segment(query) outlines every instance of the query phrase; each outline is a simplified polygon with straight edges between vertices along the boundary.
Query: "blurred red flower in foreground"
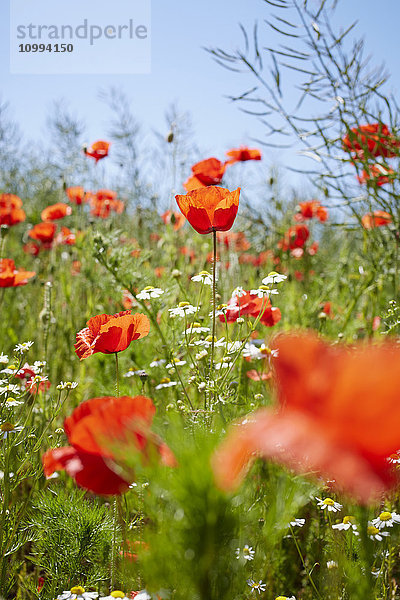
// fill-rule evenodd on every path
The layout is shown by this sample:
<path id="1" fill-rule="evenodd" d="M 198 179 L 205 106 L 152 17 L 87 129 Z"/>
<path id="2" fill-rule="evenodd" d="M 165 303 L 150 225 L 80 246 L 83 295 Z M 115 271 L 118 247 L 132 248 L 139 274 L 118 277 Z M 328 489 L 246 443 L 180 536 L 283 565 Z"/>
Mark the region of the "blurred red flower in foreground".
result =
<path id="1" fill-rule="evenodd" d="M 396 484 L 396 479 L 387 457 L 400 447 L 400 404 L 398 400 L 400 349 L 394 342 L 377 345 L 361 345 L 352 349 L 327 344 L 312 333 L 295 335 L 282 335 L 277 341 L 278 356 L 274 361 L 280 406 L 279 410 L 261 409 L 234 427 L 215 455 L 213 461 L 214 472 L 218 486 L 227 490 L 235 488 L 241 481 L 251 461 L 258 456 L 273 459 L 302 473 L 313 471 L 335 481 L 336 486 L 366 504 Z"/>
<path id="2" fill-rule="evenodd" d="M 86 192 L 82 186 L 77 186 L 73 187 L 66 188 L 66 194 L 70 202 L 71 202 L 77 205 L 81 205 L 82 203 L 87 202 L 90 197 L 90 192 Z"/>
<path id="3" fill-rule="evenodd" d="M 296 221 L 301 221 L 307 219 L 311 219 L 315 217 L 319 219 L 319 221 L 324 222 L 328 219 L 328 212 L 326 208 L 322 206 L 320 202 L 316 200 L 312 200 L 305 202 L 300 202 L 298 206 L 299 213 L 295 217 Z"/>
<path id="4" fill-rule="evenodd" d="M 188 192 L 205 186 L 218 185 L 222 180 L 225 170 L 225 163 L 223 163 L 216 158 L 213 157 L 199 162 L 192 166 L 193 175 L 182 185 Z"/>
<path id="5" fill-rule="evenodd" d="M 195 230 L 201 234 L 206 234 L 215 231 L 227 231 L 232 227 L 238 210 L 239 203 L 240 187 L 232 192 L 224 188 L 216 187 L 207 187 L 191 191 L 184 195 L 176 195 L 175 197 L 180 210 Z"/>
<path id="6" fill-rule="evenodd" d="M 22 270 L 18 270 L 15 268 L 15 264 L 13 260 L 4 258 L 5 259 L 0 259 L 0 288 L 13 287 L 21 286 L 27 284 L 29 279 L 33 277 L 37 273 Z"/>
<path id="7" fill-rule="evenodd" d="M 167 225 L 172 223 L 174 231 L 177 231 L 183 227 L 186 221 L 185 217 L 180 213 L 176 211 L 167 210 L 166 212 L 161 215 L 163 222 Z"/>
<path id="8" fill-rule="evenodd" d="M 165 465 L 174 466 L 176 462 L 171 451 L 150 429 L 155 411 L 152 400 L 144 396 L 128 397 L 115 397 L 94 398 L 84 402 L 73 411 L 72 415 L 63 422 L 70 446 L 53 449 L 46 452 L 42 458 L 45 476 L 50 477 L 55 471 L 64 470 L 74 479 L 78 485 L 100 495 L 114 495 L 126 492 L 134 478 L 134 472 L 126 467 L 124 459 L 136 451 L 143 460 L 149 460 L 153 455 L 157 455 Z"/>
<path id="9" fill-rule="evenodd" d="M 41 214 L 42 221 L 51 221 L 60 219 L 65 217 L 71 215 L 72 211 L 71 206 L 60 202 L 49 206 L 44 209 Z"/>
<path id="10" fill-rule="evenodd" d="M 75 346 L 75 351 L 81 361 L 95 353 L 100 352 L 108 354 L 119 352 L 124 350 L 129 346 L 132 341 L 139 339 L 148 335 L 150 328 L 150 321 L 146 315 L 139 313 L 132 314 L 128 310 L 111 315 L 103 314 L 92 317 L 87 323 L 87 327 L 77 333 Z"/>
<path id="11" fill-rule="evenodd" d="M 6 225 L 10 227 L 19 223 L 25 221 L 26 215 L 22 207 L 22 201 L 17 195 L 6 193 L 2 193 L 4 194 L 0 194 L 0 225 Z"/>
<path id="12" fill-rule="evenodd" d="M 261 151 L 257 149 L 251 149 L 245 146 L 243 146 L 238 149 L 233 149 L 225 153 L 230 158 L 226 162 L 226 164 L 233 164 L 237 162 L 242 162 L 252 160 L 256 160 L 258 161 L 262 159 Z"/>
<path id="13" fill-rule="evenodd" d="M 360 184 L 365 184 L 381 186 L 391 181 L 389 180 L 394 178 L 395 173 L 393 169 L 384 166 L 378 163 L 369 166 L 367 170 L 364 169 L 361 176 L 356 176 Z"/>
<path id="14" fill-rule="evenodd" d="M 28 233 L 29 237 L 33 239 L 41 242 L 43 246 L 49 248 L 53 243 L 57 227 L 54 223 L 50 222 L 43 222 L 34 226 Z"/>
<path id="15" fill-rule="evenodd" d="M 96 164 L 101 159 L 108 155 L 110 143 L 102 140 L 100 140 L 92 144 L 89 148 L 84 148 L 84 153 L 89 156 L 95 159 Z"/>
<path id="16" fill-rule="evenodd" d="M 261 312 L 262 314 L 260 322 L 266 326 L 271 327 L 281 320 L 281 312 L 279 308 L 272 306 L 267 296 L 259 298 L 257 294 L 252 294 L 246 291 L 243 291 L 243 295 L 233 295 L 229 301 L 224 313 L 219 315 L 220 322 L 225 322 L 225 320 L 229 323 L 235 322 L 238 318 L 246 315 L 257 318 Z"/>
<path id="17" fill-rule="evenodd" d="M 365 229 L 370 229 L 374 228 L 378 226 L 383 226 L 392 223 L 392 219 L 390 214 L 385 211 L 379 210 L 373 211 L 375 212 L 365 214 L 361 219 L 362 225 Z"/>
<path id="18" fill-rule="evenodd" d="M 400 145 L 400 141 L 389 131 L 388 126 L 382 123 L 374 123 L 352 128 L 344 137 L 342 141 L 343 147 L 346 150 L 355 154 L 354 158 L 364 159 L 365 154 L 377 157 L 380 156 L 388 158 L 396 156 L 398 153 L 397 149 Z"/>

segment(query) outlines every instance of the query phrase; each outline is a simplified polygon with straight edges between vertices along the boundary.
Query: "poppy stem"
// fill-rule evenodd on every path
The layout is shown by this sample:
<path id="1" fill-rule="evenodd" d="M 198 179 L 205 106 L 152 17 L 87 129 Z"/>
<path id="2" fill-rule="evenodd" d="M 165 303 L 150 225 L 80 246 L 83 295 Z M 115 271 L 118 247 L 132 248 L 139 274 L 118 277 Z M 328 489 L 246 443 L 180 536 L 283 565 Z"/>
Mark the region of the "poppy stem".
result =
<path id="1" fill-rule="evenodd" d="M 118 353 L 116 352 L 115 351 L 116 369 L 116 396 L 119 397 L 119 368 L 118 357 Z"/>
<path id="2" fill-rule="evenodd" d="M 215 341 L 216 319 L 216 268 L 217 246 L 217 240 L 216 231 L 214 228 L 213 233 L 213 248 L 212 281 L 212 333 L 211 350 L 210 361 L 209 378 L 211 379 L 212 374 L 214 365 L 214 351 Z"/>

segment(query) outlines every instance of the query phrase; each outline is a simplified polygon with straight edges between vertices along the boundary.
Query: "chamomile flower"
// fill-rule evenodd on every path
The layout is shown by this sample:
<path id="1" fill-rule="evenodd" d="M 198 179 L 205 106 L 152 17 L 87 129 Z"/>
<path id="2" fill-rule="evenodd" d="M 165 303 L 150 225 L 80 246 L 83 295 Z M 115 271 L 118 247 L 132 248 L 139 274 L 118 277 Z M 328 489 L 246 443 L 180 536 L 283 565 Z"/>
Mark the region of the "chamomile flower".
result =
<path id="1" fill-rule="evenodd" d="M 150 368 L 154 368 L 159 367 L 165 364 L 166 362 L 166 360 L 164 359 L 160 359 L 156 358 L 151 362 L 149 366 Z"/>
<path id="2" fill-rule="evenodd" d="M 101 597 L 100 596 L 99 600 L 113 600 L 116 598 L 118 598 L 124 600 L 129 600 L 129 597 L 123 592 L 119 590 L 114 590 L 116 591 L 111 592 L 109 596 Z"/>
<path id="3" fill-rule="evenodd" d="M 262 281 L 262 283 L 267 286 L 273 284 L 275 284 L 283 282 L 287 277 L 286 275 L 280 274 L 274 271 L 271 271 Z"/>
<path id="4" fill-rule="evenodd" d="M 7 438 L 9 434 L 14 433 L 16 433 L 22 431 L 23 427 L 24 426 L 17 426 L 11 423 L 11 422 L 6 421 L 0 424 L 0 437 L 3 433 L 2 437 L 3 439 Z"/>
<path id="5" fill-rule="evenodd" d="M 235 297 L 240 297 L 245 296 L 247 292 L 242 288 L 244 287 L 239 286 L 232 291 L 232 298 Z"/>
<path id="6" fill-rule="evenodd" d="M 188 302 L 180 302 L 178 306 L 177 307 L 172 309 L 168 309 L 171 317 L 177 317 L 175 316 L 183 317 L 186 315 L 194 314 L 199 310 Z"/>
<path id="7" fill-rule="evenodd" d="M 287 596 L 279 596 L 274 599 L 276 600 L 296 600 L 295 596 L 285 597 Z"/>
<path id="8" fill-rule="evenodd" d="M 370 522 L 367 528 L 367 533 L 371 540 L 382 541 L 384 536 L 385 537 L 389 536 L 389 532 L 384 531 L 380 530 L 375 526 L 371 523 Z"/>
<path id="9" fill-rule="evenodd" d="M 393 527 L 393 523 L 400 523 L 400 515 L 395 512 L 383 511 L 378 517 L 372 520 L 371 524 L 379 529 L 382 529 L 386 527 Z"/>
<path id="10" fill-rule="evenodd" d="M 168 377 L 164 377 L 160 382 L 155 388 L 157 390 L 165 388 L 172 387 L 177 385 L 177 382 L 175 381 L 171 381 Z"/>
<path id="11" fill-rule="evenodd" d="M 342 522 L 334 525 L 332 525 L 332 529 L 335 529 L 341 531 L 346 531 L 350 529 L 357 535 L 358 535 L 357 526 L 355 523 L 355 517 L 350 515 L 345 515 Z"/>
<path id="12" fill-rule="evenodd" d="M 97 598 L 99 594 L 96 592 L 86 592 L 82 586 L 74 586 L 70 590 L 61 592 L 63 594 L 58 595 L 56 600 L 93 600 Z"/>
<path id="13" fill-rule="evenodd" d="M 261 579 L 257 582 L 252 579 L 248 579 L 247 582 L 248 585 L 251 589 L 251 591 L 258 591 L 259 595 L 260 594 L 266 590 L 266 584 L 263 583 Z"/>
<path id="14" fill-rule="evenodd" d="M 30 341 L 22 343 L 16 345 L 13 351 L 21 354 L 23 354 L 29 351 L 29 350 L 34 343 L 33 341 Z"/>
<path id="15" fill-rule="evenodd" d="M 178 366 L 182 366 L 186 364 L 186 361 L 182 360 L 178 358 L 172 358 L 170 364 L 169 362 L 166 366 L 167 369 L 173 368 Z"/>
<path id="16" fill-rule="evenodd" d="M 330 560 L 332 561 L 327 561 L 326 565 L 328 570 L 330 570 L 338 568 L 338 563 L 336 561 Z"/>
<path id="17" fill-rule="evenodd" d="M 210 348 L 212 345 L 212 341 L 213 339 L 211 335 L 205 338 L 205 339 L 194 342 L 194 345 L 199 346 L 203 346 L 206 348 Z M 214 347 L 221 347 L 225 346 L 225 339 L 224 337 L 219 339 L 219 341 L 215 336 L 214 339 Z"/>
<path id="18" fill-rule="evenodd" d="M 2 352 L 0 355 L 0 364 L 7 364 L 9 361 L 8 355 L 4 355 Z"/>
<path id="19" fill-rule="evenodd" d="M 147 286 L 135 296 L 141 300 L 147 300 L 155 298 L 159 298 L 164 292 L 163 290 L 159 288 L 155 288 L 152 286 Z"/>
<path id="20" fill-rule="evenodd" d="M 252 547 L 246 544 L 243 548 L 237 548 L 235 552 L 237 559 L 243 558 L 246 561 L 252 561 L 254 558 L 255 552 Z"/>
<path id="21" fill-rule="evenodd" d="M 78 382 L 73 382 L 69 381 L 65 382 L 61 381 L 57 386 L 57 389 L 60 390 L 70 389 L 74 389 L 78 386 Z"/>
<path id="22" fill-rule="evenodd" d="M 20 387 L 16 384 L 11 384 L 6 381 L 0 381 L 0 395 L 8 393 L 9 394 L 14 394 L 19 392 L 20 391 Z"/>
<path id="23" fill-rule="evenodd" d="M 203 359 L 204 358 L 208 356 L 208 352 L 205 350 L 203 350 L 201 351 L 195 355 L 195 359 L 198 361 Z"/>
<path id="24" fill-rule="evenodd" d="M 294 520 L 290 522 L 290 526 L 293 527 L 303 527 L 305 523 L 305 519 L 303 518 L 295 518 Z"/>
<path id="25" fill-rule="evenodd" d="M 264 296 L 268 297 L 271 295 L 275 295 L 279 294 L 278 290 L 269 288 L 270 287 L 262 285 L 258 287 L 260 288 L 250 290 L 250 294 L 254 296 L 255 295 L 260 298 L 263 298 Z"/>
<path id="26" fill-rule="evenodd" d="M 234 341 L 236 342 L 231 342 L 227 343 L 226 348 L 227 353 L 230 354 L 237 352 L 241 347 L 242 346 L 242 342 L 238 341 Z"/>
<path id="27" fill-rule="evenodd" d="M 234 363 L 233 362 L 229 362 L 229 360 L 224 359 L 220 361 L 215 363 L 214 364 L 214 368 L 217 370 L 230 368 L 232 367 Z"/>
<path id="28" fill-rule="evenodd" d="M 18 406 L 22 404 L 23 404 L 23 402 L 12 397 L 10 397 L 6 399 L 4 406 L 5 408 Z"/>
<path id="29" fill-rule="evenodd" d="M 228 305 L 226 304 L 221 304 L 217 306 L 215 313 L 216 317 L 218 317 L 222 315 L 225 315 L 228 309 Z M 210 311 L 209 316 L 213 316 L 213 313 L 211 312 Z"/>
<path id="30" fill-rule="evenodd" d="M 201 324 L 197 322 L 193 322 L 193 323 L 188 324 L 186 329 L 182 333 L 182 335 L 190 335 L 194 333 L 208 333 L 210 330 L 210 328 L 201 326 Z"/>
<path id="31" fill-rule="evenodd" d="M 208 271 L 200 271 L 199 273 L 191 278 L 192 281 L 197 282 L 201 282 L 202 284 L 212 286 L 213 281 L 212 276 Z"/>
<path id="32" fill-rule="evenodd" d="M 140 592 L 135 596 L 135 600 L 151 600 L 151 596 L 144 590 Z"/>
<path id="33" fill-rule="evenodd" d="M 343 506 L 339 503 L 328 497 L 324 499 L 319 499 L 321 498 L 316 497 L 317 502 L 318 500 L 317 506 L 318 506 L 323 510 L 327 509 L 330 512 L 337 512 L 341 510 Z"/>

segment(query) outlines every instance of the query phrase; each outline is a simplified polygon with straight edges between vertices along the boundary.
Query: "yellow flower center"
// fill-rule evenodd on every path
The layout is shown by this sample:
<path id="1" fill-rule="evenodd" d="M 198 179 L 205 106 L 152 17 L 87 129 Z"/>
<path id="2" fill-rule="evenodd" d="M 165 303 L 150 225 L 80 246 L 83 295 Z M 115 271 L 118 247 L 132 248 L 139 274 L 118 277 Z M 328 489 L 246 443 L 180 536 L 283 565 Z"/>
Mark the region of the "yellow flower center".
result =
<path id="1" fill-rule="evenodd" d="M 8 422 L 4 422 L 0 427 L 0 430 L 4 432 L 9 432 L 14 430 L 15 428 L 15 427 L 12 423 Z"/>
<path id="2" fill-rule="evenodd" d="M 379 533 L 379 529 L 374 526 L 370 525 L 372 526 L 368 526 L 367 531 L 368 535 L 375 535 Z"/>
<path id="3" fill-rule="evenodd" d="M 188 327 L 188 329 L 196 328 L 201 327 L 201 324 L 199 322 L 195 322 L 191 324 Z"/>
<path id="4" fill-rule="evenodd" d="M 355 522 L 355 517 L 353 516 L 345 516 L 343 519 L 343 523 L 346 524 L 351 524 Z"/>
<path id="5" fill-rule="evenodd" d="M 380 513 L 379 518 L 381 521 L 387 521 L 391 519 L 392 518 L 392 514 L 390 512 L 386 511 Z"/>
<path id="6" fill-rule="evenodd" d="M 124 592 L 123 592 L 119 590 L 112 591 L 110 595 L 114 598 L 124 598 L 125 596 Z"/>
<path id="7" fill-rule="evenodd" d="M 85 591 L 85 589 L 81 586 L 75 586 L 70 589 L 72 590 L 70 590 L 72 594 L 80 595 L 84 593 Z"/>
<path id="8" fill-rule="evenodd" d="M 216 307 L 218 308 L 216 309 L 221 310 L 227 307 L 227 304 L 221 304 Z"/>
<path id="9" fill-rule="evenodd" d="M 15 365 L 10 365 L 9 364 L 8 369 L 12 370 L 16 370 L 17 368 L 17 366 Z"/>
<path id="10" fill-rule="evenodd" d="M 323 503 L 328 506 L 334 506 L 335 503 L 334 502 L 331 498 L 328 497 L 323 500 Z"/>
<path id="11" fill-rule="evenodd" d="M 261 348 L 260 351 L 262 354 L 267 355 L 271 354 L 271 349 L 267 347 L 263 347 L 265 348 Z"/>
<path id="12" fill-rule="evenodd" d="M 285 596 L 279 596 L 274 600 L 287 600 L 287 597 Z"/>
<path id="13" fill-rule="evenodd" d="M 179 308 L 183 308 L 187 306 L 189 306 L 190 303 L 185 301 L 186 302 L 180 302 L 178 305 Z"/>
<path id="14" fill-rule="evenodd" d="M 146 286 L 144 289 L 144 291 L 146 291 L 154 289 L 154 287 L 152 286 Z"/>
<path id="15" fill-rule="evenodd" d="M 205 340 L 205 341 L 209 342 L 212 342 L 213 338 L 213 336 L 211 335 L 210 335 L 206 337 Z M 214 336 L 214 342 L 218 341 L 216 340 L 218 339 Z"/>
<path id="16" fill-rule="evenodd" d="M 264 291 L 268 291 L 270 289 L 269 287 L 265 285 L 261 285 L 260 287 L 259 285 L 259 289 Z"/>
<path id="17" fill-rule="evenodd" d="M 166 377 L 164 378 L 162 378 L 160 383 L 162 384 L 169 383 L 171 381 L 170 378 Z"/>
<path id="18" fill-rule="evenodd" d="M 207 271 L 203 270 L 204 271 L 200 271 L 199 274 L 200 275 L 208 276 L 211 274 Z"/>
<path id="19" fill-rule="evenodd" d="M 11 397 L 10 397 L 5 401 L 8 402 L 14 402 L 15 400 L 15 398 Z"/>

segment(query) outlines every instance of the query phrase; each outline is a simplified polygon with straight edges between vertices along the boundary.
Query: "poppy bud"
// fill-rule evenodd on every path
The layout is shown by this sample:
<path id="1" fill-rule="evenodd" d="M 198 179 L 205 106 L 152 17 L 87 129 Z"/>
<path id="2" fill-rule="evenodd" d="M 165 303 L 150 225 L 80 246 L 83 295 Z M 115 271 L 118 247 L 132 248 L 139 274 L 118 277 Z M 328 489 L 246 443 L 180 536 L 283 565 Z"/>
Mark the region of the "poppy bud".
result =
<path id="1" fill-rule="evenodd" d="M 166 140 L 168 143 L 172 143 L 174 139 L 174 134 L 171 130 L 167 135 Z"/>

